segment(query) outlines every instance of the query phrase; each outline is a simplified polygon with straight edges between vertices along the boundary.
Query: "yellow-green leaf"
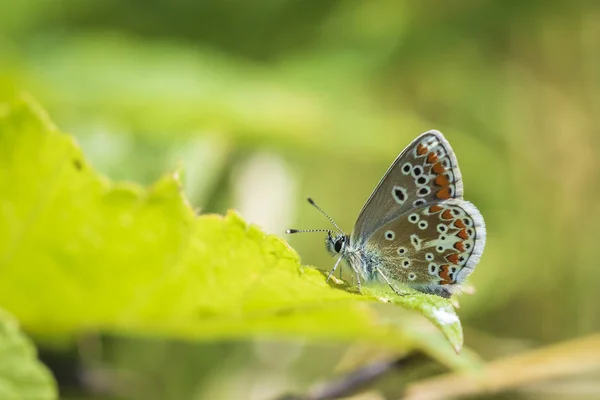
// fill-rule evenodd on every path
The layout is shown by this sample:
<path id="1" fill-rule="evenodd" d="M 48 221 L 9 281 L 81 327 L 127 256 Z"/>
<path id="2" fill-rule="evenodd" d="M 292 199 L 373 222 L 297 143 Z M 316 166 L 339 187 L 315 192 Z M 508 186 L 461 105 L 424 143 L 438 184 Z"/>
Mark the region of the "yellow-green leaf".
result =
<path id="1" fill-rule="evenodd" d="M 473 358 L 461 358 L 454 353 L 463 345 L 460 323 L 447 300 L 425 295 L 390 297 L 382 303 L 382 293 L 367 288 L 362 295 L 327 284 L 321 272 L 301 265 L 297 254 L 282 240 L 244 222 L 238 214 L 195 216 L 181 191 L 178 173 L 166 175 L 148 189 L 132 184 L 110 182 L 92 169 L 71 137 L 58 131 L 31 101 L 21 100 L 3 106 L 0 111 L 0 304 L 15 314 L 24 326 L 36 334 L 68 335 L 92 329 L 208 340 L 256 336 L 297 337 L 324 340 L 370 341 L 402 353 L 420 348 L 449 366 L 462 367 L 473 364 Z M 422 315 L 433 321 L 453 344 L 448 346 L 440 332 L 424 321 Z"/>
<path id="2" fill-rule="evenodd" d="M 0 399 L 7 400 L 51 400 L 57 398 L 57 388 L 52 376 L 43 364 L 37 360 L 35 348 L 29 339 L 20 331 L 17 323 L 11 315 L 0 309 Z"/>

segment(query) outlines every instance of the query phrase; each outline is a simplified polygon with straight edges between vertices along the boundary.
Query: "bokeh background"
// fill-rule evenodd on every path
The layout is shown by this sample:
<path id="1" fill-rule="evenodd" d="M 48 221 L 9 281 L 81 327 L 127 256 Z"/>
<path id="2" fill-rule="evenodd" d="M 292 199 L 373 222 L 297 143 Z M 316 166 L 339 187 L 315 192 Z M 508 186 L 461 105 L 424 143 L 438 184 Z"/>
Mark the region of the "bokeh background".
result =
<path id="1" fill-rule="evenodd" d="M 269 232 L 283 235 L 285 228 L 327 228 L 329 223 L 303 200 L 310 195 L 349 232 L 362 205 L 395 156 L 416 136 L 429 128 L 443 131 L 457 153 L 465 184 L 465 197 L 480 207 L 488 226 L 488 245 L 472 281 L 476 295 L 462 297 L 459 313 L 465 327 L 466 345 L 489 360 L 600 331 L 600 249 L 598 245 L 600 169 L 597 160 L 600 147 L 600 3 L 592 1 L 540 0 L 441 1 L 337 0 L 174 1 L 154 0 L 28 0 L 4 2 L 0 14 L 0 93 L 4 98 L 24 89 L 36 97 L 62 129 L 75 135 L 94 167 L 112 179 L 151 183 L 164 172 L 183 166 L 190 203 L 204 212 L 224 213 L 231 207 Z M 208 399 L 212 398 L 261 399 L 289 390 L 301 390 L 330 374 L 348 353 L 348 344 L 257 341 L 197 344 L 91 335 L 69 348 L 42 347 L 42 356 L 58 378 L 65 399 Z M 600 399 L 600 376 L 592 375 L 502 394 L 497 398 Z M 306 263 L 326 270 L 332 265 L 320 235 L 305 234 L 288 238 Z M 397 374 L 372 388 L 384 398 L 397 398 L 407 374 Z"/>

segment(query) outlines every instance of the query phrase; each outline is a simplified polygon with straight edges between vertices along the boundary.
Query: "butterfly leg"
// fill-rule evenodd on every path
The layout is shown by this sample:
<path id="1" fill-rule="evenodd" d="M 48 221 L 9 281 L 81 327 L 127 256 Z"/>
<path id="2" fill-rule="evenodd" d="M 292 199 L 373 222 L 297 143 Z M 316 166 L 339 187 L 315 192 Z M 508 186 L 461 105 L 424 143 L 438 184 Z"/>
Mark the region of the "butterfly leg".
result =
<path id="1" fill-rule="evenodd" d="M 326 282 L 328 282 L 331 277 L 332 276 L 339 265 L 342 259 L 342 256 L 340 256 L 335 263 L 333 268 L 330 272 L 327 277 Z"/>
<path id="2" fill-rule="evenodd" d="M 396 294 L 402 296 L 407 295 L 407 293 L 404 293 L 399 291 L 394 287 L 390 281 L 380 269 L 375 269 L 390 287 L 394 292 Z"/>
<path id="3" fill-rule="evenodd" d="M 361 293 L 361 283 L 360 276 L 358 272 L 359 271 L 355 271 L 355 275 L 357 280 L 357 284 L 358 292 Z"/>

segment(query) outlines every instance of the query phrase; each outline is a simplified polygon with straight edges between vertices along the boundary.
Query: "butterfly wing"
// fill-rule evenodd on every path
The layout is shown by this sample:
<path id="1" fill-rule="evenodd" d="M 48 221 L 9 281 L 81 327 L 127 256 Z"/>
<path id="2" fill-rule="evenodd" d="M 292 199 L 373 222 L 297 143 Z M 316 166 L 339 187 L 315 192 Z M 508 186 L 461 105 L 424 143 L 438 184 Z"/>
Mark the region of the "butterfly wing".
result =
<path id="1" fill-rule="evenodd" d="M 439 131 L 432 130 L 422 134 L 406 147 L 392 164 L 359 213 L 352 235 L 352 240 L 362 243 L 382 225 L 386 224 L 401 215 L 416 207 L 438 203 L 451 198 L 462 198 L 463 190 L 461 177 L 456 158 L 448 142 Z"/>
<path id="2" fill-rule="evenodd" d="M 422 292 L 436 294 L 448 298 L 470 274 L 478 263 L 485 245 L 486 233 L 484 220 L 477 208 L 469 202 L 458 199 L 450 199 L 441 202 L 416 208 L 410 212 L 403 214 L 376 230 L 365 243 L 365 250 L 372 262 L 372 274 L 380 273 L 388 282 L 398 281 Z"/>

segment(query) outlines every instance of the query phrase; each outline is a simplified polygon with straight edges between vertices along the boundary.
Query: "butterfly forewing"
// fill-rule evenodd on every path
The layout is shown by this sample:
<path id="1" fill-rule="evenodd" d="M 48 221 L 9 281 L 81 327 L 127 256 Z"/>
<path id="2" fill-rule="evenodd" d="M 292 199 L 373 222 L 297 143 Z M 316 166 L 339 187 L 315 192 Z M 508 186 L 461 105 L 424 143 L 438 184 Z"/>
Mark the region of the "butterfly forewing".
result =
<path id="1" fill-rule="evenodd" d="M 465 200 L 451 199 L 433 204 L 418 207 L 398 217 L 377 229 L 365 244 L 366 251 L 373 255 L 378 261 L 373 274 L 380 274 L 391 282 L 396 281 L 404 283 L 420 291 L 442 295 L 447 298 L 459 284 L 463 282 L 476 266 L 482 253 L 485 242 L 485 228 L 483 218 L 475 206 Z"/>
<path id="2" fill-rule="evenodd" d="M 437 203 L 453 198 L 461 198 L 463 191 L 461 177 L 456 158 L 448 142 L 440 132 L 433 130 L 425 133 L 416 138 L 397 158 L 388 170 L 361 210 L 354 228 L 352 239 L 359 243 L 363 242 L 382 225 L 413 209 Z"/>

